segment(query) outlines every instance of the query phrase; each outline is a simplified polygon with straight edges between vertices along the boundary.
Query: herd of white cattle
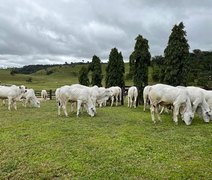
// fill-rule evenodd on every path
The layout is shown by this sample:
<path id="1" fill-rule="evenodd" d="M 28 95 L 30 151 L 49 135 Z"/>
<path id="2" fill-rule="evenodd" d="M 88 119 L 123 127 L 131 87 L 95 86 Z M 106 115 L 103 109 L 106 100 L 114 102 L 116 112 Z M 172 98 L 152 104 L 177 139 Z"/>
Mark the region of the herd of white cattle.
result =
<path id="1" fill-rule="evenodd" d="M 190 86 L 186 87 L 180 86 L 175 87 L 173 86 L 162 84 L 155 84 L 157 85 L 147 86 L 145 87 L 143 92 L 144 106 L 144 112 L 146 107 L 148 101 L 149 101 L 152 120 L 155 124 L 155 118 L 154 113 L 156 113 L 158 117 L 158 121 L 162 121 L 161 120 L 159 109 L 160 107 L 164 108 L 165 107 L 169 109 L 172 109 L 173 116 L 173 120 L 177 125 L 178 123 L 178 115 L 180 114 L 182 118 L 182 120 L 187 124 L 185 125 L 189 125 L 191 124 L 193 119 L 194 119 L 194 114 L 197 112 L 202 119 L 206 122 L 209 122 L 212 118 L 212 91 L 209 91 L 198 87 Z"/>
<path id="2" fill-rule="evenodd" d="M 169 85 L 161 84 L 158 84 L 150 86 L 146 86 L 143 91 L 144 107 L 144 112 L 148 103 L 150 105 L 150 109 L 152 121 L 155 123 L 155 113 L 157 113 L 158 121 L 162 121 L 160 115 L 164 108 L 172 110 L 173 117 L 173 121 L 178 125 L 178 115 L 181 115 L 182 120 L 184 121 L 186 125 L 190 125 L 194 118 L 194 114 L 197 112 L 200 117 L 206 122 L 212 121 L 212 91 L 205 90 L 201 88 L 192 86 L 185 87 L 181 86 L 174 87 Z M 56 101 L 58 109 L 58 115 L 62 114 L 60 113 L 62 108 L 66 117 L 68 115 L 66 106 L 69 101 L 72 105 L 76 103 L 77 109 L 77 118 L 82 108 L 85 108 L 88 114 L 93 117 L 97 113 L 96 108 L 97 106 L 101 107 L 106 106 L 106 103 L 110 98 L 111 106 L 115 103 L 117 107 L 119 101 L 121 103 L 122 94 L 122 90 L 119 86 L 115 86 L 108 88 L 100 87 L 96 86 L 90 87 L 78 84 L 71 85 L 66 85 L 56 89 L 55 93 Z M 10 86 L 0 86 L 0 99 L 8 102 L 8 110 L 11 110 L 11 106 L 17 111 L 16 101 L 22 101 L 25 108 L 28 104 L 34 107 L 40 107 L 40 101 L 46 101 L 48 95 L 46 90 L 41 90 L 41 99 L 37 98 L 33 89 L 28 89 L 23 86 L 19 86 L 14 85 Z M 128 89 L 128 106 L 129 108 L 133 107 L 136 108 L 136 103 L 138 95 L 137 87 L 133 86 Z M 161 112 L 158 111 L 162 108 Z"/>

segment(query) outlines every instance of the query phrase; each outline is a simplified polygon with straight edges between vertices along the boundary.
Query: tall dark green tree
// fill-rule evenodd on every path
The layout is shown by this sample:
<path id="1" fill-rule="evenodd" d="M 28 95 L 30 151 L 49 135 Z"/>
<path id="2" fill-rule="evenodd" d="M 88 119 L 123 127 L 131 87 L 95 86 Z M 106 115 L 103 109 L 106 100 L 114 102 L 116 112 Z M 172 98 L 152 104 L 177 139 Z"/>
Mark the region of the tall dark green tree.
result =
<path id="1" fill-rule="evenodd" d="M 134 75 L 135 63 L 134 58 L 134 54 L 132 53 L 129 58 L 129 71 L 128 78 L 133 80 Z"/>
<path id="2" fill-rule="evenodd" d="M 122 53 L 120 51 L 119 53 L 119 60 L 118 58 L 119 62 L 118 61 L 119 65 L 119 70 L 118 68 L 119 71 L 118 76 L 119 74 L 118 80 L 119 78 L 119 84 L 118 82 L 119 85 L 117 86 L 124 87 L 125 85 L 125 80 L 124 76 L 125 72 L 125 65 L 123 59 Z"/>
<path id="3" fill-rule="evenodd" d="M 151 61 L 152 71 L 152 77 L 153 81 L 158 83 L 159 82 L 163 82 L 164 76 L 163 78 L 164 74 L 163 72 L 164 70 L 164 57 L 162 56 L 157 56 L 153 57 Z"/>
<path id="4" fill-rule="evenodd" d="M 89 86 L 88 70 L 85 66 L 84 66 L 82 66 L 82 68 L 80 70 L 78 79 L 80 84 L 87 86 Z"/>
<path id="5" fill-rule="evenodd" d="M 150 61 L 151 55 L 149 51 L 149 49 L 148 40 L 144 38 L 140 35 L 138 35 L 135 40 L 136 40 L 134 50 L 130 56 L 130 65 L 133 71 L 132 70 L 133 75 L 133 79 L 134 85 L 136 85 L 139 89 L 139 95 L 140 103 L 142 100 L 142 95 L 143 89 L 148 83 L 148 66 L 150 65 Z"/>
<path id="6" fill-rule="evenodd" d="M 170 33 L 168 44 L 165 50 L 164 51 L 164 77 L 163 82 L 167 84 L 175 86 L 178 85 L 182 85 L 186 86 L 189 72 L 189 65 L 188 67 L 189 61 L 189 45 L 186 38 L 185 39 L 186 33 L 185 29 L 182 21 L 179 25 L 175 25 L 172 30 L 171 35 Z"/>
<path id="7" fill-rule="evenodd" d="M 107 65 L 106 70 L 106 76 L 105 80 L 106 84 L 106 87 L 117 86 L 124 87 L 124 74 L 125 70 L 124 69 L 124 65 L 123 58 L 121 52 L 119 53 L 117 49 L 116 48 L 112 48 L 109 57 L 108 67 Z"/>
<path id="8" fill-rule="evenodd" d="M 96 85 L 99 87 L 103 86 L 102 85 L 102 72 L 101 61 L 95 54 L 92 59 L 92 61 L 89 67 L 89 70 L 93 71 L 92 72 L 92 76 L 91 83 L 93 86 Z"/>

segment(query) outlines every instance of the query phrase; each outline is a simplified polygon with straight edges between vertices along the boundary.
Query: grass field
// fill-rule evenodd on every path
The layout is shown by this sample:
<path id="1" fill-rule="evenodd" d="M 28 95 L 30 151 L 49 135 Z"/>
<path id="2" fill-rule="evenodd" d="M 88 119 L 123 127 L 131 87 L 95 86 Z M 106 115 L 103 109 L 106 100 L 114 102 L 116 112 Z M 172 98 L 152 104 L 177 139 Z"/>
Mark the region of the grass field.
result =
<path id="1" fill-rule="evenodd" d="M 97 116 L 92 118 L 88 116 L 85 112 L 78 118 L 76 118 L 76 113 L 68 113 L 71 115 L 67 118 L 63 115 L 58 118 L 55 100 L 43 102 L 39 109 L 29 107 L 25 108 L 18 104 L 18 111 L 8 111 L 6 106 L 0 106 L 0 179 L 211 179 L 212 175 L 211 161 L 212 157 L 212 136 L 211 123 L 206 124 L 196 116 L 191 126 L 187 126 L 180 120 L 177 127 L 171 119 L 171 114 L 162 114 L 163 122 L 154 124 L 151 122 L 150 111 L 144 112 L 142 105 L 135 109 L 130 109 L 126 107 L 126 100 L 124 106 L 99 108 L 97 110 Z M 78 73 L 80 66 L 71 67 L 69 66 L 54 68 L 54 73 L 48 76 L 44 70 L 28 75 L 18 74 L 11 76 L 9 70 L 0 69 L 0 80 L 2 84 L 14 84 L 18 85 L 23 84 L 30 88 L 37 90 L 46 89 L 55 89 L 66 84 L 78 83 Z M 125 76 L 129 69 L 128 64 L 125 64 Z M 132 81 L 125 81 L 126 85 L 132 85 Z M 32 78 L 32 82 L 25 81 L 30 77 Z M 103 77 L 105 74 L 105 64 L 103 67 Z M 149 81 L 152 82 L 151 75 Z"/>
<path id="2" fill-rule="evenodd" d="M 53 90 L 64 85 L 68 85 L 76 83 L 78 83 L 78 73 L 81 68 L 84 65 L 77 65 L 73 66 L 61 66 L 50 68 L 48 69 L 54 71 L 54 73 L 49 75 L 46 75 L 46 71 L 45 70 L 41 70 L 35 73 L 27 75 L 21 74 L 15 74 L 14 76 L 10 75 L 10 70 L 6 69 L 0 69 L 0 83 L 5 84 L 13 84 L 20 85 L 22 84 L 30 88 L 37 90 L 47 89 L 48 90 L 52 89 Z M 102 64 L 102 74 L 103 76 L 102 85 L 105 86 L 105 72 L 106 64 Z M 125 62 L 125 77 L 129 72 L 129 64 Z M 131 80 L 125 80 L 125 85 L 129 86 L 134 84 Z M 151 85 L 152 80 L 150 74 L 149 76 L 149 81 Z M 32 82 L 27 82 L 28 78 L 32 78 Z M 90 81 L 91 79 L 91 72 L 89 75 Z"/>
<path id="3" fill-rule="evenodd" d="M 25 108 L 18 104 L 18 110 L 9 112 L 5 106 L 0 106 L 0 179 L 211 179 L 212 175 L 211 161 L 212 159 L 212 136 L 211 123 L 206 124 L 196 116 L 191 126 L 187 126 L 180 120 L 177 127 L 171 119 L 171 115 L 167 114 L 162 115 L 163 123 L 152 124 L 149 111 L 143 112 L 141 105 L 136 109 L 128 109 L 125 102 L 125 106 L 97 108 L 97 116 L 92 118 L 88 116 L 85 112 L 77 119 L 75 113 L 69 113 L 71 117 L 62 116 L 58 118 L 55 100 L 43 102 L 40 109 L 31 108 L 29 107 Z"/>

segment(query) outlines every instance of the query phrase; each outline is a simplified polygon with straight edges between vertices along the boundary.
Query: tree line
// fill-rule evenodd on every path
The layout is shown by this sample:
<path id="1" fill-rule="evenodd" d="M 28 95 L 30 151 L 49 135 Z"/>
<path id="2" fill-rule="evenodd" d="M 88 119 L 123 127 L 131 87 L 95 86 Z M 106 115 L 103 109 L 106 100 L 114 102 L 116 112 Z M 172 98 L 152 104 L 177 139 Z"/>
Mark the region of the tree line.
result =
<path id="1" fill-rule="evenodd" d="M 135 44 L 133 52 L 129 55 L 129 71 L 127 74 L 127 78 L 133 81 L 133 84 L 138 87 L 140 92 L 142 92 L 144 87 L 148 84 L 149 67 L 152 67 L 152 78 L 155 83 L 163 83 L 176 86 L 181 85 L 185 86 L 188 85 L 196 85 L 203 86 L 211 88 L 212 66 L 212 52 L 201 51 L 197 49 L 190 53 L 189 52 L 190 47 L 186 38 L 186 33 L 183 21 L 178 24 L 174 25 L 171 31 L 167 45 L 164 51 L 164 56 L 156 56 L 151 59 L 151 55 L 149 51 L 149 47 L 148 40 L 141 35 L 138 35 L 135 39 Z M 125 73 L 123 57 L 121 51 L 120 53 L 116 47 L 111 49 L 109 56 L 109 60 L 106 68 L 105 85 L 102 84 L 103 75 L 102 74 L 101 60 L 98 56 L 94 55 L 91 62 L 86 67 L 84 66 L 80 69 L 79 76 L 79 83 L 89 86 L 90 85 L 107 86 L 105 87 L 116 86 L 125 87 Z M 21 69 L 16 70 L 18 74 L 20 72 L 25 73 L 34 72 L 41 69 L 47 69 L 49 65 L 37 65 L 33 66 L 25 66 Z M 88 75 L 91 71 L 91 81 L 89 81 Z M 52 72 L 46 72 L 50 74 Z"/>
<path id="2" fill-rule="evenodd" d="M 151 59 L 151 55 L 149 49 L 148 40 L 143 37 L 142 35 L 138 35 L 135 40 L 136 40 L 134 50 L 131 54 L 129 58 L 129 72 L 126 77 L 133 81 L 134 85 L 138 87 L 140 93 L 140 99 L 142 99 L 141 95 L 144 87 L 148 84 L 148 67 L 151 66 L 153 70 L 152 75 L 152 79 L 157 83 L 163 83 L 175 86 L 181 85 L 186 86 L 190 84 L 202 86 L 207 87 L 211 87 L 212 67 L 212 52 L 203 52 L 199 50 L 194 50 L 193 53 L 189 53 L 189 49 L 190 47 L 186 38 L 186 33 L 184 24 L 181 21 L 177 26 L 175 24 L 169 37 L 168 43 L 164 51 L 164 56 L 156 56 Z M 124 82 L 124 74 L 125 72 L 123 58 L 121 53 L 115 47 L 110 51 L 109 60 L 106 70 L 105 85 L 107 87 L 114 86 L 118 86 L 123 87 L 125 83 Z M 79 80 L 80 84 L 89 85 L 88 72 L 90 69 L 92 72 L 92 76 L 91 85 L 95 85 L 102 86 L 101 81 L 102 80 L 100 59 L 96 56 L 94 56 L 91 64 L 88 68 L 87 74 L 85 67 L 80 71 Z"/>

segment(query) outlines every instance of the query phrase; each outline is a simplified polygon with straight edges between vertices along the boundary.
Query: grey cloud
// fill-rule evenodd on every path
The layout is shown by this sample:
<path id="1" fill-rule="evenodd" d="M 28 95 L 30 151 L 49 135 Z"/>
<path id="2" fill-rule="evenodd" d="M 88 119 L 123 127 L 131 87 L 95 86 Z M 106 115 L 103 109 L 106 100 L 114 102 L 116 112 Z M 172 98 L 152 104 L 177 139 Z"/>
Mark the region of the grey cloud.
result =
<path id="1" fill-rule="evenodd" d="M 10 0 L 6 1 L 0 0 L 0 66 L 17 66 L 29 64 L 63 63 L 69 61 L 91 60 L 93 55 L 95 54 L 105 61 L 107 60 L 111 49 L 116 46 L 122 53 L 125 60 L 128 60 L 129 56 L 133 50 L 136 36 L 140 34 L 149 41 L 150 51 L 152 55 L 162 55 L 167 43 L 173 25 L 183 21 L 187 32 L 187 38 L 190 45 L 191 49 L 197 48 L 205 50 L 212 50 L 212 41 L 209 37 L 212 30 L 212 25 L 211 21 L 212 15 L 212 1 L 208 0 L 203 1 L 193 0 L 182 0 L 176 1 L 172 0 L 168 1 L 164 0 L 159 1 L 151 0 L 115 0 L 102 1 L 96 0 L 83 0 L 79 1 L 69 0 L 44 0 L 31 1 L 27 0 Z"/>

